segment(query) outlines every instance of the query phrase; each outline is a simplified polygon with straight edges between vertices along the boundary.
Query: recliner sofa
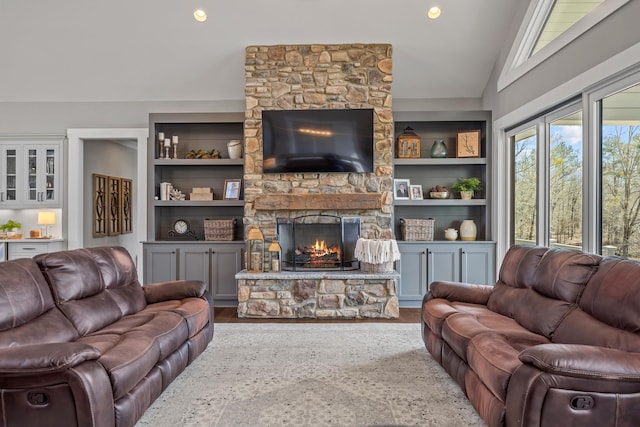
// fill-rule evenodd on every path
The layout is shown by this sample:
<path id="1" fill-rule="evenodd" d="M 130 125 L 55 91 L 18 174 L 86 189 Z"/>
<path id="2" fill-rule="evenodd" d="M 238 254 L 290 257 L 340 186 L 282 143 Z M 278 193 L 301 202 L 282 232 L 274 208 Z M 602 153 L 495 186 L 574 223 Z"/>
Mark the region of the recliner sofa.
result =
<path id="1" fill-rule="evenodd" d="M 33 259 L 21 259 L 0 263 L 0 419 L 3 426 L 75 426 L 88 427 L 133 426 L 151 404 L 162 392 L 207 346 L 213 336 L 213 308 L 204 283 L 197 281 L 177 281 L 140 286 L 134 264 L 126 249 L 119 247 L 101 247 L 42 254 Z"/>
<path id="2" fill-rule="evenodd" d="M 426 348 L 462 388 L 481 417 L 491 426 L 587 426 L 608 427 L 637 426 L 640 422 L 640 263 L 615 257 L 603 257 L 578 251 L 514 245 L 506 254 L 495 286 L 438 281 L 432 283 L 422 305 L 422 331 Z"/>

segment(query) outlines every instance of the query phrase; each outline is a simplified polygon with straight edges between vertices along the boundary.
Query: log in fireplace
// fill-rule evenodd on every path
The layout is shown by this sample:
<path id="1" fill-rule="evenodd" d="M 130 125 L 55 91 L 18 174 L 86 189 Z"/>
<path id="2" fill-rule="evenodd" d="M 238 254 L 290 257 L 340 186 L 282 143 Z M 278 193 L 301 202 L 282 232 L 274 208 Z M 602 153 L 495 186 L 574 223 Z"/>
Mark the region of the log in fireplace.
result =
<path id="1" fill-rule="evenodd" d="M 293 218 L 276 218 L 278 239 L 282 249 L 282 269 L 290 271 L 346 270 L 359 270 L 359 263 L 354 256 L 355 245 L 360 235 L 360 217 L 355 217 L 324 215 L 307 215 Z"/>

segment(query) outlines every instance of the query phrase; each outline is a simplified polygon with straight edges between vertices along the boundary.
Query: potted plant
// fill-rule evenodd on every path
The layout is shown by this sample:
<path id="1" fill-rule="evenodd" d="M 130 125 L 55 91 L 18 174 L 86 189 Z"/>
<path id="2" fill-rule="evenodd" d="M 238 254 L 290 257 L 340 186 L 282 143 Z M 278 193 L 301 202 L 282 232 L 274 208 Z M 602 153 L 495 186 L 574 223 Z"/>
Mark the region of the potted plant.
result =
<path id="1" fill-rule="evenodd" d="M 459 192 L 462 199 L 472 199 L 474 192 L 481 190 L 481 182 L 479 178 L 475 177 L 471 177 L 469 178 L 462 178 L 457 181 L 452 187 L 453 190 Z"/>
<path id="2" fill-rule="evenodd" d="M 8 237 L 12 237 L 16 234 L 16 230 L 19 230 L 21 227 L 21 223 L 17 222 L 13 220 L 9 220 L 7 223 L 0 225 L 0 230 L 4 232 Z"/>

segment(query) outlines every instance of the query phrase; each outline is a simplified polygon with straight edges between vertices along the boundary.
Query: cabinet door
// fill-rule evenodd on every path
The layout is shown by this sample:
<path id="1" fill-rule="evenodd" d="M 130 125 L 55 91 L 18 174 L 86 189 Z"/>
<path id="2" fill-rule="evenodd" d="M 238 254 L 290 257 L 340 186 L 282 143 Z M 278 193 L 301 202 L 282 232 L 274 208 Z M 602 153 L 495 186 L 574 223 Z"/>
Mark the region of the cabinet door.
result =
<path id="1" fill-rule="evenodd" d="M 214 300 L 237 300 L 237 290 L 235 274 L 242 270 L 242 260 L 243 248 L 241 245 L 227 244 L 215 244 L 212 248 L 211 258 L 212 260 L 212 280 L 210 286 L 210 290 Z"/>
<path id="2" fill-rule="evenodd" d="M 1 157 L 0 162 L 0 203 L 3 206 L 13 206 L 19 204 L 19 188 L 22 186 L 20 182 L 22 178 L 20 173 L 21 165 L 21 147 L 18 145 L 0 145 L 0 152 Z"/>
<path id="3" fill-rule="evenodd" d="M 144 266 L 144 283 L 146 284 L 177 280 L 177 255 L 176 246 L 171 244 L 165 245 L 145 245 L 144 250 L 145 261 Z"/>
<path id="4" fill-rule="evenodd" d="M 399 301 L 412 301 L 416 304 L 407 304 L 413 306 L 419 306 L 427 290 L 427 279 L 426 248 L 424 244 L 413 244 L 399 243 L 398 246 L 401 254 L 401 258 L 396 264 L 396 268 L 400 274 L 398 290 L 398 297 Z"/>
<path id="5" fill-rule="evenodd" d="M 188 280 L 199 280 L 210 286 L 210 258 L 211 246 L 197 244 L 195 245 L 180 245 L 178 248 L 178 278 Z"/>
<path id="6" fill-rule="evenodd" d="M 493 285 L 495 282 L 495 266 L 494 247 L 492 243 L 487 245 L 470 245 L 462 248 L 461 261 L 461 281 L 468 283 L 487 285 Z"/>
<path id="7" fill-rule="evenodd" d="M 60 199 L 60 167 L 59 163 L 60 153 L 60 144 L 31 144 L 24 147 L 24 171 L 26 178 L 26 183 L 25 192 L 23 198 L 24 205 L 38 206 L 55 206 L 59 205 Z"/>
<path id="8" fill-rule="evenodd" d="M 428 248 L 428 282 L 429 284 L 436 280 L 449 281 L 460 281 L 460 260 L 460 247 L 457 245 L 433 245 Z"/>

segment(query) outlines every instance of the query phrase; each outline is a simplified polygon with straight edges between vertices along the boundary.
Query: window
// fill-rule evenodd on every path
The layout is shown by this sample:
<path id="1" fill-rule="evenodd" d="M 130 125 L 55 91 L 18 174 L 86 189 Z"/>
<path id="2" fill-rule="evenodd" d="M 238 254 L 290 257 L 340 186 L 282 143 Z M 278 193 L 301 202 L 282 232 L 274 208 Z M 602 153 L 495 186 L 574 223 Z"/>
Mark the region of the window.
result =
<path id="1" fill-rule="evenodd" d="M 531 121 L 509 133 L 512 149 L 513 174 L 512 197 L 512 243 L 529 244 L 582 249 L 582 198 L 583 176 L 582 111 L 577 103 Z"/>
<path id="2" fill-rule="evenodd" d="M 600 170 L 601 191 L 600 210 L 601 223 L 600 250 L 605 255 L 617 255 L 627 258 L 640 259 L 640 84 L 601 99 L 600 104 L 600 151 L 601 155 Z"/>
<path id="3" fill-rule="evenodd" d="M 514 172 L 513 183 L 513 221 L 514 225 L 513 236 L 513 242 L 520 244 L 535 244 L 537 239 L 536 226 L 536 207 L 537 169 L 537 136 L 535 127 L 516 133 L 512 138 L 514 158 L 513 167 Z"/>
<path id="4" fill-rule="evenodd" d="M 631 0 L 532 0 L 526 13 L 498 80 L 498 91 L 502 90 L 564 47 Z"/>
<path id="5" fill-rule="evenodd" d="M 545 46 L 558 37 L 572 26 L 583 18 L 601 4 L 605 0 L 557 0 L 554 2 L 546 2 L 551 4 L 546 7 L 552 6 L 545 23 L 533 49 L 531 55 L 536 53 Z"/>

